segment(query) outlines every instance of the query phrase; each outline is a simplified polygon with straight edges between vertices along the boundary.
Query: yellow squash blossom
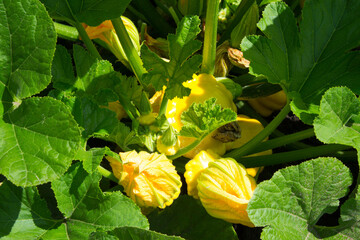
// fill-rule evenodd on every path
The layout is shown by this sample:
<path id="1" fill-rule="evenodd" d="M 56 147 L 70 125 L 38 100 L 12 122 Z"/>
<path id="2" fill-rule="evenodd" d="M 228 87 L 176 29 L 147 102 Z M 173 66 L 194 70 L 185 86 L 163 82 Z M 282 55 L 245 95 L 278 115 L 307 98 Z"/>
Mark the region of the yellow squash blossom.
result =
<path id="1" fill-rule="evenodd" d="M 112 168 L 115 177 L 119 179 L 119 184 L 123 186 L 126 194 L 142 208 L 156 207 L 163 208 L 172 204 L 174 199 L 178 197 L 180 193 L 181 183 L 180 177 L 177 173 L 173 164 L 164 154 L 150 153 L 143 151 L 137 153 L 134 149 L 133 151 L 118 153 L 120 154 L 121 162 L 108 156 L 107 158 Z"/>
<path id="2" fill-rule="evenodd" d="M 186 171 L 185 171 L 184 175 L 187 185 L 187 189 L 188 195 L 192 196 L 197 199 L 198 199 L 197 183 L 197 180 L 203 170 L 204 170 L 208 167 L 209 163 L 214 161 L 218 158 L 221 157 L 216 154 L 211 152 L 212 151 L 204 151 L 199 152 L 193 159 L 188 162 L 185 166 Z"/>
<path id="3" fill-rule="evenodd" d="M 247 206 L 250 199 L 251 198 L 256 187 L 256 183 L 254 178 L 247 174 L 245 167 L 238 163 L 234 159 L 228 158 L 224 158 L 209 163 L 209 167 L 202 171 L 197 182 L 198 195 L 201 202 L 204 207 L 209 214 L 214 217 L 219 218 L 232 223 L 242 224 L 250 227 L 254 227 L 253 223 L 250 220 L 246 211 Z"/>
<path id="4" fill-rule="evenodd" d="M 90 39 L 100 39 L 106 44 L 109 49 L 125 66 L 129 67 L 126 55 L 121 45 L 111 21 L 110 20 L 106 20 L 99 25 L 94 27 L 90 26 L 84 24 L 84 27 Z M 136 27 L 133 22 L 129 19 L 125 17 L 121 16 L 123 22 L 133 44 L 138 53 L 140 50 L 140 39 L 138 31 Z"/>

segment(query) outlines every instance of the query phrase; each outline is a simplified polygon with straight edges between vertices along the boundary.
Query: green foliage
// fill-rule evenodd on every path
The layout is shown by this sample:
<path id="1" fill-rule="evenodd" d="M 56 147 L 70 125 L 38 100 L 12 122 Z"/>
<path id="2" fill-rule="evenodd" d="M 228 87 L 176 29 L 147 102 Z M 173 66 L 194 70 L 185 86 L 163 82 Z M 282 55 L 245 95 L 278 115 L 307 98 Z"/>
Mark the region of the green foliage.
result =
<path id="1" fill-rule="evenodd" d="M 4 99 L 8 105 L 11 101 L 18 101 L 21 99 L 29 97 L 42 91 L 50 82 L 50 67 L 55 48 L 56 36 L 52 21 L 45 10 L 42 4 L 35 0 L 4 0 L 0 2 L 0 56 L 1 54 L 0 63 L 1 68 L 0 75 L 0 98 L 4 105 Z M 0 107 L 0 113 L 3 113 L 2 107 Z"/>
<path id="2" fill-rule="evenodd" d="M 251 221 L 257 226 L 265 226 L 262 235 L 262 239 L 314 239 L 321 238 L 322 233 L 317 231 L 318 228 L 323 228 L 322 232 L 331 231 L 332 228 L 319 227 L 315 225 L 321 216 L 325 213 L 330 213 L 334 212 L 339 204 L 339 199 L 345 196 L 351 183 L 352 179 L 349 169 L 342 164 L 339 160 L 332 158 L 318 158 L 298 165 L 282 169 L 275 173 L 271 179 L 263 182 L 258 185 L 250 202 L 247 210 Z M 347 220 L 354 224 L 354 217 L 358 218 L 358 216 L 347 216 Z M 354 238 L 356 233 L 350 233 Z M 344 207 L 346 210 L 350 206 Z M 354 209 L 356 212 L 360 209 Z M 345 227 L 351 227 L 350 224 Z"/>
<path id="3" fill-rule="evenodd" d="M 221 220 L 211 217 L 201 205 L 199 201 L 185 195 L 186 196 L 180 196 L 171 206 L 160 212 L 154 212 L 149 215 L 150 229 L 169 235 L 177 235 L 189 240 L 196 240 L 200 239 L 215 240 L 222 239 L 233 240 L 238 239 L 231 224 Z"/>
<path id="4" fill-rule="evenodd" d="M 132 240 L 182 240 L 184 239 L 179 237 L 173 236 L 169 236 L 152 231 L 144 229 L 132 227 L 121 227 L 123 228 L 118 228 L 108 233 L 100 232 L 93 233 L 90 238 L 91 239 L 116 240 L 116 239 L 123 240 L 121 239 Z"/>
<path id="5" fill-rule="evenodd" d="M 320 103 L 320 112 L 318 117 L 314 121 L 314 128 L 317 138 L 323 142 L 329 144 L 333 143 L 342 144 L 354 147 L 359 151 L 360 149 L 360 101 L 350 89 L 343 87 L 336 87 L 328 90 L 324 95 Z"/>
<path id="6" fill-rule="evenodd" d="M 83 22 L 89 25 L 94 26 L 98 25 L 102 22 L 106 20 L 116 18 L 122 15 L 131 0 L 123 0 L 119 1 L 115 0 L 40 0 L 47 8 L 51 16 L 57 19 L 63 20 L 67 21 L 71 23 L 78 22 Z"/>
<path id="7" fill-rule="evenodd" d="M 258 36 L 249 36 L 244 39 L 241 45 L 244 52 L 244 57 L 250 60 L 250 72 L 255 75 L 265 75 L 270 83 L 279 83 L 293 100 L 292 107 L 293 112 L 306 123 L 311 124 L 313 119 L 318 113 L 318 106 L 322 95 L 329 87 L 341 85 L 348 86 L 356 93 L 360 92 L 359 80 L 360 72 L 359 68 L 360 56 L 357 51 L 348 52 L 359 44 L 360 32 L 356 30 L 360 28 L 359 14 L 360 8 L 360 2 L 356 0 L 345 1 L 330 0 L 307 1 L 303 10 L 299 33 L 292 11 L 282 2 L 269 3 L 263 13 L 263 17 L 257 25 L 266 37 Z"/>
<path id="8" fill-rule="evenodd" d="M 4 114 L 0 122 L 0 172 L 16 185 L 27 186 L 33 186 L 53 180 L 61 176 L 68 168 L 80 143 L 78 127 L 71 114 L 62 103 L 50 98 L 28 98 L 44 89 L 50 82 L 50 67 L 55 48 L 56 36 L 52 21 L 49 17 L 44 7 L 37 1 L 18 0 L 13 1 L 2 1 L 0 5 L 1 11 L 0 24 L 1 34 L 0 47 L 1 57 L 0 64 L 2 69 L 0 83 L 0 96 L 1 100 L 0 113 Z M 31 32 L 27 27 L 31 25 Z M 28 99 L 21 102 L 24 97 Z"/>
<path id="9" fill-rule="evenodd" d="M 121 192 L 103 193 L 99 187 L 99 181 L 102 177 L 97 171 L 89 175 L 82 167 L 80 162 L 73 165 L 65 175 L 52 183 L 52 188 L 58 203 L 58 207 L 66 219 L 66 226 L 70 239 L 82 239 L 86 238 L 94 231 L 98 228 L 106 230 L 111 230 L 117 227 L 127 226 L 131 226 L 143 228 L 148 228 L 148 224 L 146 218 L 141 214 L 140 210 L 133 201 L 126 197 Z"/>
<path id="10" fill-rule="evenodd" d="M 56 229 L 61 224 L 60 220 L 52 219 L 50 211 L 47 209 L 45 200 L 41 199 L 36 187 L 31 187 L 25 188 L 17 187 L 8 181 L 4 181 L 0 187 L 0 220 L 2 223 L 0 226 L 0 238 L 3 239 L 15 240 L 32 239 L 38 239 L 52 229 Z"/>
<path id="11" fill-rule="evenodd" d="M 23 186 L 32 186 L 41 184 L 55 179 L 63 175 L 71 163 L 80 143 L 79 129 L 70 112 L 63 103 L 48 97 L 41 98 L 35 97 L 24 100 L 18 108 L 11 112 L 5 115 L 3 120 L 0 120 L 0 150 L 0 172 L 15 184 Z"/>
<path id="12" fill-rule="evenodd" d="M 192 55 L 201 48 L 201 42 L 195 39 L 200 31 L 199 24 L 200 26 L 200 19 L 196 16 L 185 16 L 179 24 L 175 35 L 170 33 L 168 37 L 170 56 L 169 62 L 162 59 L 157 55 L 149 50 L 144 44 L 141 50 L 141 55 L 144 63 L 144 67 L 150 72 L 144 76 L 144 82 L 153 86 L 157 90 L 162 90 L 163 86 L 167 86 L 166 93 L 167 98 L 171 99 L 176 96 L 181 97 L 189 95 L 190 89 L 183 87 L 182 83 L 188 80 L 192 79 L 192 75 L 197 71 L 201 61 L 201 55 Z"/>
<path id="13" fill-rule="evenodd" d="M 210 133 L 220 127 L 228 123 L 232 122 L 236 120 L 236 113 L 229 109 L 221 109 L 220 105 L 216 104 L 216 98 L 211 98 L 203 103 L 194 103 L 190 106 L 188 110 L 183 112 L 181 116 L 181 120 L 184 125 L 183 126 L 180 132 L 180 136 L 193 137 L 198 138 L 202 136 Z"/>

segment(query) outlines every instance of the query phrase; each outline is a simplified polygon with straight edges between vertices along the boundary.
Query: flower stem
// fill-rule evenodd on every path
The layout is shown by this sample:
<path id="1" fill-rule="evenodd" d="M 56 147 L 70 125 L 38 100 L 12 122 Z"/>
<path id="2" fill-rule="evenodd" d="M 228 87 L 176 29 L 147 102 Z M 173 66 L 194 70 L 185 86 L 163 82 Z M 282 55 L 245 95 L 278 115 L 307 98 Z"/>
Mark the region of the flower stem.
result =
<path id="1" fill-rule="evenodd" d="M 69 40 L 74 41 L 78 40 L 79 38 L 79 34 L 76 28 L 73 27 L 68 25 L 63 24 L 56 22 L 54 22 L 54 26 L 58 37 Z"/>
<path id="2" fill-rule="evenodd" d="M 208 134 L 204 134 L 203 136 L 197 139 L 193 142 L 185 147 L 180 149 L 177 153 L 173 155 L 167 156 L 169 159 L 173 160 L 180 157 L 190 151 L 200 143 Z"/>
<path id="3" fill-rule="evenodd" d="M 251 140 L 245 144 L 241 147 L 230 152 L 226 154 L 225 153 L 225 157 L 239 158 L 239 157 L 247 155 L 251 151 L 262 141 L 272 133 L 281 123 L 290 111 L 290 107 L 289 102 L 288 102 L 275 118 L 257 135 Z"/>
<path id="4" fill-rule="evenodd" d="M 98 166 L 97 169 L 101 175 L 111 180 L 116 183 L 119 183 L 119 181 L 114 175 L 114 174 L 101 166 Z"/>
<path id="5" fill-rule="evenodd" d="M 242 164 L 246 167 L 252 167 L 267 166 L 291 162 L 323 156 L 337 156 L 336 152 L 348 149 L 351 149 L 351 147 L 343 145 L 335 144 L 328 144 L 330 145 L 325 145 L 307 148 L 305 149 L 297 150 L 269 155 L 258 156 L 254 157 L 243 157 L 235 158 L 238 162 Z"/>
<path id="6" fill-rule="evenodd" d="M 249 154 L 257 153 L 260 152 L 271 149 L 277 148 L 288 144 L 306 139 L 315 136 L 315 134 L 313 128 L 312 128 L 305 130 L 301 131 L 291 134 L 282 136 L 274 139 L 268 140 L 269 141 L 259 143 L 256 148 L 249 152 Z"/>
<path id="7" fill-rule="evenodd" d="M 216 48 L 217 30 L 218 20 L 219 4 L 219 0 L 208 0 L 207 5 L 206 17 L 205 24 L 205 31 L 203 51 L 203 59 L 202 63 L 201 70 L 202 73 L 213 74 L 214 72 L 215 66 Z"/>
<path id="8" fill-rule="evenodd" d="M 127 32 L 124 24 L 120 17 L 119 18 L 113 19 L 111 20 L 117 35 L 122 46 L 124 50 L 126 56 L 133 71 L 140 83 L 141 84 L 143 85 L 141 79 L 142 81 L 142 75 L 147 71 L 143 68 L 142 64 L 143 65 L 142 61 L 129 36 Z"/>
<path id="9" fill-rule="evenodd" d="M 100 60 L 102 59 L 102 58 L 97 50 L 95 46 L 91 40 L 86 32 L 86 31 L 81 23 L 77 22 L 75 22 L 74 25 L 78 32 L 82 40 L 85 44 L 89 52 L 95 57 Z"/>
<path id="10" fill-rule="evenodd" d="M 224 41 L 229 39 L 233 30 L 238 24 L 241 21 L 245 14 L 249 9 L 255 1 L 256 0 L 242 0 L 240 4 L 236 10 L 234 14 L 235 18 L 232 19 L 231 22 L 222 35 L 219 40 L 218 45 L 219 45 L 224 42 Z"/>

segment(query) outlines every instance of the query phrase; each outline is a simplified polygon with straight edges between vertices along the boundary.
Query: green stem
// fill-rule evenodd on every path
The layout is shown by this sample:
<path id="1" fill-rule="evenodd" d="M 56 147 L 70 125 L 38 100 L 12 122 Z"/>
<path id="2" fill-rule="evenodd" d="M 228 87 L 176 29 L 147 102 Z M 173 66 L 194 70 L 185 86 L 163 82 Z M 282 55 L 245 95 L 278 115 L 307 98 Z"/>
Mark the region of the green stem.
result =
<path id="1" fill-rule="evenodd" d="M 240 157 L 246 155 L 251 151 L 262 141 L 272 133 L 281 123 L 290 111 L 290 107 L 289 102 L 288 102 L 275 118 L 257 135 L 251 140 L 245 144 L 241 147 L 230 152 L 226 154 L 225 153 L 225 157 L 239 158 Z"/>
<path id="2" fill-rule="evenodd" d="M 111 20 L 117 35 L 122 46 L 124 50 L 125 54 L 132 69 L 137 78 L 142 86 L 142 75 L 147 71 L 143 68 L 143 64 L 141 59 L 130 38 L 124 24 L 120 17 L 119 18 L 113 19 Z"/>
<path id="3" fill-rule="evenodd" d="M 240 111 L 241 112 L 244 114 L 256 119 L 265 127 L 268 125 L 268 122 L 259 114 L 246 102 L 245 101 L 243 106 L 241 106 Z M 310 147 L 310 146 L 304 143 L 300 142 L 292 142 L 287 146 L 293 149 L 300 149 Z M 276 138 L 285 136 L 286 135 L 276 129 L 271 133 L 272 138 L 273 137 L 277 137 Z"/>
<path id="4" fill-rule="evenodd" d="M 159 111 L 158 115 L 160 116 L 166 113 L 166 110 L 168 102 L 169 101 L 166 95 L 167 95 L 165 90 L 164 96 L 163 96 Z"/>
<path id="5" fill-rule="evenodd" d="M 119 181 L 114 175 L 114 174 L 101 166 L 98 166 L 97 169 L 100 173 L 103 176 L 111 180 L 116 183 L 119 183 Z"/>
<path id="6" fill-rule="evenodd" d="M 54 22 L 54 26 L 58 37 L 69 40 L 74 41 L 78 40 L 79 38 L 79 34 L 76 28 L 73 27 L 68 25 L 63 24 L 56 22 Z"/>
<path id="7" fill-rule="evenodd" d="M 321 156 L 330 156 L 328 155 L 334 156 L 335 152 L 352 148 L 351 147 L 342 145 L 334 144 L 325 145 L 307 148 L 307 149 L 296 150 L 282 153 L 252 157 L 244 157 L 236 158 L 237 161 L 242 164 L 246 167 L 254 167 L 267 166 L 286 163 L 307 159 L 313 158 Z"/>
<path id="8" fill-rule="evenodd" d="M 86 32 L 86 31 L 81 23 L 77 22 L 75 22 L 74 25 L 76 28 L 82 40 L 85 44 L 88 50 L 92 55 L 100 60 L 102 59 L 102 58 L 97 50 L 95 46 L 91 40 Z"/>
<path id="9" fill-rule="evenodd" d="M 176 24 L 178 25 L 179 21 L 180 21 L 173 7 L 171 7 L 168 9 Z"/>
<path id="10" fill-rule="evenodd" d="M 177 153 L 173 155 L 167 156 L 169 159 L 173 160 L 180 157 L 190 151 L 200 143 L 208 134 L 204 134 L 203 136 L 197 139 L 193 142 L 185 147 L 180 149 Z"/>
<path id="11" fill-rule="evenodd" d="M 233 30 L 238 24 L 241 21 L 245 14 L 249 9 L 255 1 L 256 0 L 242 0 L 240 4 L 236 10 L 234 14 L 235 17 L 234 17 L 229 25 L 223 33 L 218 42 L 218 46 L 219 45 L 224 42 L 224 41 L 229 39 Z"/>
<path id="12" fill-rule="evenodd" d="M 217 30 L 218 22 L 219 0 L 208 0 L 207 5 L 206 17 L 205 24 L 205 31 L 203 51 L 203 59 L 201 69 L 201 73 L 213 74 L 215 68 L 216 48 Z"/>
<path id="13" fill-rule="evenodd" d="M 268 141 L 259 143 L 256 148 L 252 151 L 249 152 L 249 154 L 257 153 L 260 152 L 271 149 L 277 148 L 288 144 L 306 139 L 315 136 L 315 134 L 313 128 L 312 128 L 298 132 L 273 139 L 269 140 Z"/>

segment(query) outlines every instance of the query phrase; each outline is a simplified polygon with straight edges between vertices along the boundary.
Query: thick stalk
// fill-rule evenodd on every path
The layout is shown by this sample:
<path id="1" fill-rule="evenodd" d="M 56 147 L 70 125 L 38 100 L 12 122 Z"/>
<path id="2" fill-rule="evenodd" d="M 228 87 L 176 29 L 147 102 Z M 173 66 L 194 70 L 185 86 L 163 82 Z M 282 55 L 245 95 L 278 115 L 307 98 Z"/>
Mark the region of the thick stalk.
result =
<path id="1" fill-rule="evenodd" d="M 268 125 L 268 122 L 259 114 L 247 103 L 245 102 L 243 106 L 241 106 L 240 111 L 242 113 L 256 119 L 265 127 Z M 304 143 L 300 142 L 292 142 L 287 146 L 293 149 L 300 149 L 310 147 L 310 146 Z M 272 138 L 273 137 L 279 138 L 277 137 L 283 137 L 285 134 L 276 129 L 271 133 Z"/>
<path id="2" fill-rule="evenodd" d="M 216 48 L 217 32 L 218 19 L 219 5 L 219 0 L 208 0 L 207 5 L 206 17 L 205 24 L 205 31 L 203 51 L 203 59 L 201 68 L 201 72 L 213 75 L 215 67 Z"/>
<path id="3" fill-rule="evenodd" d="M 289 102 L 288 102 L 275 118 L 257 135 L 251 140 L 245 144 L 241 147 L 230 152 L 225 155 L 225 157 L 239 158 L 240 157 L 246 155 L 251 151 L 262 141 L 272 133 L 281 123 L 290 111 L 290 107 Z"/>
<path id="4" fill-rule="evenodd" d="M 291 134 L 282 136 L 274 139 L 259 143 L 257 147 L 248 153 L 251 154 L 256 153 L 271 149 L 277 148 L 288 144 L 306 139 L 315 136 L 315 134 L 313 128 L 312 128 L 305 130 Z"/>
<path id="5" fill-rule="evenodd" d="M 235 17 L 234 17 L 229 25 L 223 33 L 219 40 L 218 45 L 219 45 L 224 42 L 224 41 L 229 39 L 233 30 L 238 24 L 241 21 L 245 14 L 249 9 L 255 1 L 256 0 L 242 0 L 240 4 L 236 10 L 234 14 Z"/>
<path id="6" fill-rule="evenodd" d="M 132 69 L 137 78 L 142 85 L 142 75 L 147 71 L 143 68 L 143 64 L 141 59 L 130 38 L 128 34 L 121 18 L 117 18 L 111 20 L 117 35 L 122 46 L 124 50 L 125 54 Z"/>
<path id="7" fill-rule="evenodd" d="M 101 175 L 111 180 L 116 183 L 119 183 L 119 180 L 115 177 L 113 173 L 104 168 L 100 166 L 98 166 L 97 169 Z"/>
<path id="8" fill-rule="evenodd" d="M 78 40 L 79 38 L 79 34 L 76 28 L 72 27 L 73 26 L 65 25 L 60 23 L 54 22 L 54 26 L 58 37 L 69 40 L 74 41 Z"/>
<path id="9" fill-rule="evenodd" d="M 286 163 L 302 160 L 314 158 L 321 156 L 334 156 L 337 151 L 340 151 L 352 148 L 344 145 L 333 144 L 325 145 L 307 148 L 305 149 L 297 150 L 281 153 L 252 157 L 243 157 L 235 158 L 238 162 L 242 164 L 246 167 L 254 167 L 267 166 Z"/>
<path id="10" fill-rule="evenodd" d="M 102 58 L 97 50 L 95 46 L 91 40 L 86 32 L 86 31 L 81 23 L 77 22 L 75 22 L 74 25 L 79 33 L 80 36 L 82 41 L 84 42 L 88 50 L 92 55 L 100 60 L 102 59 Z"/>

